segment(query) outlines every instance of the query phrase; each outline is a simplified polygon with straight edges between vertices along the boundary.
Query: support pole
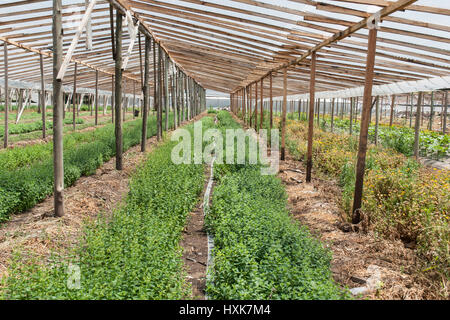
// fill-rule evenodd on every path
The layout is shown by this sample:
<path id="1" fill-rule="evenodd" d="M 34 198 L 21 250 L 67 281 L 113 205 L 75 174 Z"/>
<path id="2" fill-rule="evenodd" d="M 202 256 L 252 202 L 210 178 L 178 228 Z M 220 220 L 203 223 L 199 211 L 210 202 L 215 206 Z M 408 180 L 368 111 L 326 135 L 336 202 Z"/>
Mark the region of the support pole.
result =
<path id="1" fill-rule="evenodd" d="M 308 135 L 307 158 L 306 182 L 309 183 L 311 182 L 312 164 L 312 151 L 313 137 L 314 117 L 315 95 L 315 86 L 316 64 L 316 52 L 314 51 L 311 56 L 310 82 L 310 86 L 309 90 L 310 90 L 309 108 L 308 129 Z"/>
<path id="2" fill-rule="evenodd" d="M 72 102 L 73 108 L 72 112 L 73 116 L 73 129 L 75 132 L 76 126 L 76 118 L 77 100 L 77 96 L 76 92 L 77 84 L 77 63 L 75 63 L 74 72 L 74 82 L 73 91 Z M 43 106 L 45 104 L 44 102 Z"/>
<path id="3" fill-rule="evenodd" d="M 272 130 L 273 124 L 273 94 L 272 90 L 273 88 L 273 81 L 272 74 L 271 72 L 269 77 L 270 79 L 270 130 Z"/>
<path id="4" fill-rule="evenodd" d="M 376 114 L 375 121 L 375 135 L 374 140 L 375 145 L 378 145 L 378 138 L 379 122 L 380 104 L 380 96 L 377 96 L 376 99 L 376 105 L 375 116 Z"/>
<path id="5" fill-rule="evenodd" d="M 443 124 L 443 134 L 446 134 L 447 128 L 447 121 L 448 103 L 448 92 L 446 89 L 444 97 L 444 107 Z"/>
<path id="6" fill-rule="evenodd" d="M 369 121 L 371 110 L 372 89 L 373 85 L 374 69 L 376 48 L 377 32 L 376 28 L 369 29 L 368 48 L 366 66 L 365 82 L 363 102 L 363 107 L 360 128 L 359 148 L 358 149 L 356 173 L 356 181 L 355 186 L 353 207 L 352 212 L 352 223 L 355 224 L 359 223 L 361 219 L 360 211 L 362 202 L 362 197 L 365 169 L 365 164 L 367 148 L 367 139 L 368 135 Z"/>
<path id="7" fill-rule="evenodd" d="M 5 99 L 4 110 L 5 114 L 4 127 L 4 148 L 7 148 L 8 144 L 8 139 L 9 131 L 8 127 L 9 107 L 9 100 L 8 79 L 8 49 L 7 44 L 8 43 L 4 42 L 4 76 L 5 82 L 4 80 L 5 88 Z"/>
<path id="8" fill-rule="evenodd" d="M 260 130 L 263 128 L 264 114 L 264 109 L 263 105 L 264 101 L 263 98 L 263 94 L 264 78 L 261 78 L 261 84 L 260 93 L 261 97 L 260 100 L 260 123 L 259 128 Z"/>
<path id="9" fill-rule="evenodd" d="M 52 30 L 53 36 L 53 155 L 54 177 L 54 211 L 56 217 L 62 217 L 64 214 L 64 199 L 63 195 L 64 189 L 64 178 L 63 155 L 63 110 L 64 106 L 63 101 L 63 96 L 62 79 L 58 80 L 57 77 L 59 71 L 62 65 L 62 56 L 63 52 L 62 47 L 63 38 L 62 19 L 62 0 L 53 0 L 53 26 Z"/>
<path id="10" fill-rule="evenodd" d="M 331 132 L 335 131 L 334 130 L 334 118 L 335 102 L 335 98 L 332 98 L 331 115 Z"/>
<path id="11" fill-rule="evenodd" d="M 394 113 L 395 99 L 395 95 L 392 95 L 391 107 L 390 112 L 390 119 L 389 126 L 392 127 L 393 123 Z"/>
<path id="12" fill-rule="evenodd" d="M 43 93 L 39 96 L 40 100 L 42 119 L 42 134 L 44 140 L 46 137 L 46 111 L 45 100 L 45 96 L 44 92 L 45 92 L 44 72 L 43 61 L 43 57 L 41 53 L 40 56 L 40 63 L 41 83 L 41 93 Z"/>
<path id="13" fill-rule="evenodd" d="M 123 146 L 122 123 L 121 109 L 122 103 L 122 38 L 122 16 L 118 10 L 116 12 L 116 42 L 115 49 L 116 47 L 115 74 L 115 121 L 116 155 L 116 170 L 123 170 Z"/>
<path id="14" fill-rule="evenodd" d="M 287 101 L 287 68 L 284 69 L 283 78 L 283 106 L 281 123 L 282 125 L 282 135 L 281 154 L 281 160 L 285 160 L 285 141 L 286 125 L 286 121 Z"/>
<path id="15" fill-rule="evenodd" d="M 96 70 L 95 88 L 95 126 L 99 125 L 98 124 L 98 105 L 99 103 L 98 98 L 98 70 Z"/>
<path id="16" fill-rule="evenodd" d="M 141 152 L 146 152 L 147 129 L 147 124 L 148 112 L 150 104 L 150 96 L 149 91 L 150 76 L 149 72 L 150 64 L 150 58 L 151 42 L 150 38 L 146 36 L 145 39 L 145 57 L 144 76 L 143 91 L 144 101 L 143 114 L 142 131 L 141 148 Z"/>
<path id="17" fill-rule="evenodd" d="M 417 160 L 419 157 L 419 151 L 420 135 L 421 115 L 421 111 L 423 96 L 423 92 L 419 92 L 418 97 L 416 112 L 415 125 L 415 130 L 414 151 L 414 156 Z"/>

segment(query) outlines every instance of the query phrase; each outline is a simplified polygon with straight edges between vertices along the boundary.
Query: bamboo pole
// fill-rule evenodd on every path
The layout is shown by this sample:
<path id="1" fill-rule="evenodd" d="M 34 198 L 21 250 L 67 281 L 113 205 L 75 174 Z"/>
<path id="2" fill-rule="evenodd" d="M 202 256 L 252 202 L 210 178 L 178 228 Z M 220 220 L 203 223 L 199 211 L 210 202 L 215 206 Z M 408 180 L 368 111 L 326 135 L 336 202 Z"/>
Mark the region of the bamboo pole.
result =
<path id="1" fill-rule="evenodd" d="M 123 74 L 122 65 L 122 16 L 118 10 L 116 12 L 116 43 L 115 47 L 116 51 L 115 70 L 115 121 L 116 155 L 116 170 L 123 170 L 123 144 L 122 121 L 121 111 L 122 103 L 122 72 Z"/>
<path id="2" fill-rule="evenodd" d="M 352 222 L 355 224 L 359 223 L 361 219 L 360 209 L 361 209 L 365 168 L 365 164 L 367 148 L 367 142 L 369 123 L 369 119 L 371 111 L 371 105 L 374 70 L 377 35 L 377 28 L 373 28 L 369 30 L 369 34 L 367 55 L 366 68 L 362 116 L 360 126 L 360 133 L 358 153 L 357 159 L 356 176 L 353 207 L 352 210 Z"/>
<path id="3" fill-rule="evenodd" d="M 54 209 L 56 218 L 64 216 L 64 199 L 63 195 L 64 189 L 64 177 L 63 154 L 63 110 L 64 106 L 63 101 L 63 92 L 62 81 L 57 79 L 57 76 L 62 64 L 62 57 L 63 53 L 62 44 L 63 40 L 62 17 L 62 0 L 53 0 L 53 26 L 52 30 L 53 36 L 53 155 L 54 177 Z"/>

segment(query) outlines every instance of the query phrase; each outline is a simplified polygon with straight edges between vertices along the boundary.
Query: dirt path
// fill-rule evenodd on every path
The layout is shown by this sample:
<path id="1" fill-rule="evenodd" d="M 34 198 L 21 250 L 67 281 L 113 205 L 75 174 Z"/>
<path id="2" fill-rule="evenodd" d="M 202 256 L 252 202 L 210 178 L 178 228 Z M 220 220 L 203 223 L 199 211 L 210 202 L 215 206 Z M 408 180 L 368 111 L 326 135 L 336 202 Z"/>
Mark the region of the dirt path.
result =
<path id="1" fill-rule="evenodd" d="M 192 289 L 192 299 L 201 300 L 205 300 L 206 278 L 208 252 L 207 241 L 207 235 L 204 229 L 204 224 L 203 201 L 200 200 L 195 209 L 190 214 L 187 226 L 184 231 L 184 235 L 180 245 L 184 248 L 183 254 L 183 258 L 187 273 L 187 280 L 191 283 Z M 200 199 L 203 199 L 210 175 L 210 168 L 205 166 L 205 175 L 204 187 Z"/>
<path id="2" fill-rule="evenodd" d="M 311 184 L 304 183 L 305 175 L 305 168 L 301 162 L 292 160 L 288 154 L 287 161 L 280 161 L 280 171 L 279 176 L 285 185 L 288 195 L 289 207 L 292 217 L 308 227 L 313 234 L 322 241 L 324 245 L 333 252 L 332 269 L 334 279 L 341 284 L 350 288 L 367 287 L 374 283 L 371 281 L 377 277 L 376 286 L 364 293 L 363 298 L 374 299 L 443 299 L 448 293 L 448 288 L 442 286 L 443 279 L 438 274 L 431 271 L 424 272 L 421 267 L 421 263 L 415 252 L 413 247 L 400 241 L 382 239 L 371 233 L 360 233 L 352 232 L 349 224 L 344 223 L 343 213 L 338 206 L 341 192 L 336 182 L 314 178 Z"/>
<path id="3" fill-rule="evenodd" d="M 66 188 L 64 193 L 65 207 L 65 216 L 61 218 L 53 218 L 53 196 L 49 197 L 41 203 L 24 213 L 13 215 L 10 221 L 0 224 L 0 278 L 6 274 L 10 259 L 14 250 L 24 253 L 29 252 L 42 257 L 47 257 L 52 251 L 63 252 L 77 243 L 83 231 L 84 222 L 95 220 L 100 213 L 110 216 L 113 211 L 125 197 L 129 190 L 129 179 L 148 154 L 158 145 L 156 136 L 147 140 L 147 154 L 140 153 L 140 145 L 130 148 L 124 155 L 124 171 L 115 171 L 115 157 L 98 169 L 94 175 L 87 177 L 81 177 L 72 187 Z M 195 121 L 205 115 L 200 115 L 190 121 Z"/>

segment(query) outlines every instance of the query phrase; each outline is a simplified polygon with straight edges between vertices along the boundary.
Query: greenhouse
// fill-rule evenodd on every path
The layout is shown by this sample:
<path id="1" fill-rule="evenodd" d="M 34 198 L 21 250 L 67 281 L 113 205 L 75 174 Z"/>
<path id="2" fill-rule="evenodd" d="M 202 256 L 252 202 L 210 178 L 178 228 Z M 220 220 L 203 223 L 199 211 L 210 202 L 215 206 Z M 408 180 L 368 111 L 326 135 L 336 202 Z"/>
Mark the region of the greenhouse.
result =
<path id="1" fill-rule="evenodd" d="M 448 107 L 450 84 L 450 2 L 439 0 L 0 0 L 0 300 L 170 300 L 177 303 L 176 315 L 215 316 L 202 301 L 261 301 L 240 314 L 277 317 L 271 303 L 306 300 L 449 300 L 450 275 L 450 111 Z M 235 313 L 225 308 L 228 319 Z"/>

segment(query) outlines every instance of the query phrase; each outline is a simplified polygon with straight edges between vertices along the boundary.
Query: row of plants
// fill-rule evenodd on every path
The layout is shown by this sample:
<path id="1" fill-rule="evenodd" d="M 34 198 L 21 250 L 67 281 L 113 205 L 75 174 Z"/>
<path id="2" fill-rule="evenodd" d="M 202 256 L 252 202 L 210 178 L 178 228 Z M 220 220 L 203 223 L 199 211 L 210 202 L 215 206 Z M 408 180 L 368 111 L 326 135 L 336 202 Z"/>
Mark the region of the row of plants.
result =
<path id="1" fill-rule="evenodd" d="M 385 237 L 399 239 L 417 244 L 418 252 L 424 256 L 431 266 L 447 273 L 450 262 L 449 244 L 450 240 L 450 170 L 439 170 L 423 167 L 414 158 L 409 158 L 393 149 L 382 146 L 368 145 L 362 209 L 372 230 Z M 313 165 L 316 172 L 337 180 L 342 188 L 342 197 L 341 206 L 346 213 L 350 222 L 355 180 L 355 170 L 357 158 L 358 140 L 355 136 L 337 134 L 315 129 L 313 143 Z M 299 160 L 305 160 L 307 148 L 307 123 L 288 120 L 287 127 L 287 147 L 291 154 Z"/>
<path id="2" fill-rule="evenodd" d="M 88 225 L 79 244 L 68 257 L 54 256 L 50 264 L 22 263 L 19 256 L 11 266 L 0 290 L 0 298 L 5 299 L 137 299 L 141 300 L 158 299 L 180 299 L 188 297 L 190 292 L 183 267 L 182 257 L 182 249 L 179 244 L 188 215 L 198 201 L 203 188 L 204 172 L 204 165 L 187 164 L 175 165 L 171 159 L 171 154 L 176 142 L 166 142 L 151 153 L 131 179 L 130 190 L 123 206 L 115 211 L 113 216 L 108 219 L 100 217 L 96 222 Z M 78 287 L 69 287 L 68 283 L 73 275 L 68 270 L 68 266 L 76 266 L 80 272 Z M 203 128 L 215 126 L 212 118 L 208 117 L 203 120 Z M 193 126 L 188 127 L 192 134 Z"/>
<path id="3" fill-rule="evenodd" d="M 19 148 L 17 152 L 6 153 L 13 155 L 24 155 L 20 157 L 22 163 L 13 162 L 15 158 L 10 158 L 10 166 L 15 166 L 17 170 L 0 170 L 0 221 L 4 221 L 12 214 L 22 212 L 32 207 L 43 200 L 49 195 L 53 193 L 53 162 L 50 144 Z M 115 143 L 114 126 L 110 124 L 90 132 L 75 133 L 65 138 L 64 157 L 64 177 L 65 187 L 70 186 L 82 176 L 93 175 L 98 167 L 115 155 Z M 131 121 L 123 124 L 123 137 L 124 151 L 141 142 L 142 120 Z M 147 133 L 149 138 L 156 134 L 156 117 L 149 117 Z M 173 115 L 169 119 L 173 124 Z"/>
<path id="4" fill-rule="evenodd" d="M 412 156 L 414 148 L 414 129 L 412 128 L 396 125 L 391 126 L 380 123 L 378 127 L 378 142 L 384 146 L 395 150 L 407 156 Z M 439 159 L 450 156 L 450 135 L 440 133 L 435 131 L 420 130 L 419 150 L 421 156 Z M 349 132 L 350 124 L 350 120 L 335 118 L 333 122 L 333 126 L 337 132 Z M 327 116 L 321 119 L 321 128 L 324 130 L 331 130 L 331 119 Z M 373 122 L 369 127 L 369 140 L 375 144 L 376 132 L 376 128 Z M 352 132 L 355 135 L 359 135 L 360 125 L 360 121 L 354 121 Z M 301 119 L 305 121 L 306 119 Z"/>
<path id="5" fill-rule="evenodd" d="M 41 131 L 43 127 L 43 125 L 42 121 L 38 121 L 34 122 L 22 123 L 15 124 L 11 124 L 8 126 L 8 130 L 9 134 L 19 134 L 32 132 L 37 131 Z M 72 125 L 73 123 L 73 119 L 68 118 L 63 121 L 64 125 Z M 46 121 L 46 128 L 48 129 L 52 129 L 53 127 L 53 122 L 49 121 Z M 4 126 L 0 124 L 0 137 L 4 137 Z M 78 124 L 84 124 L 84 120 L 80 118 L 76 118 L 75 123 Z"/>
<path id="6" fill-rule="evenodd" d="M 207 294 L 214 299 L 341 299 L 348 298 L 348 294 L 333 282 L 330 270 L 330 252 L 323 248 L 319 241 L 313 238 L 307 229 L 292 220 L 287 209 L 287 196 L 280 180 L 274 176 L 262 175 L 260 165 L 224 165 L 215 165 L 214 176 L 218 184 L 214 190 L 211 210 L 207 213 L 206 224 L 209 231 L 215 238 L 214 261 L 210 280 L 207 284 Z M 218 114 L 219 126 L 222 130 L 240 127 L 227 112 L 221 110 Z"/>

